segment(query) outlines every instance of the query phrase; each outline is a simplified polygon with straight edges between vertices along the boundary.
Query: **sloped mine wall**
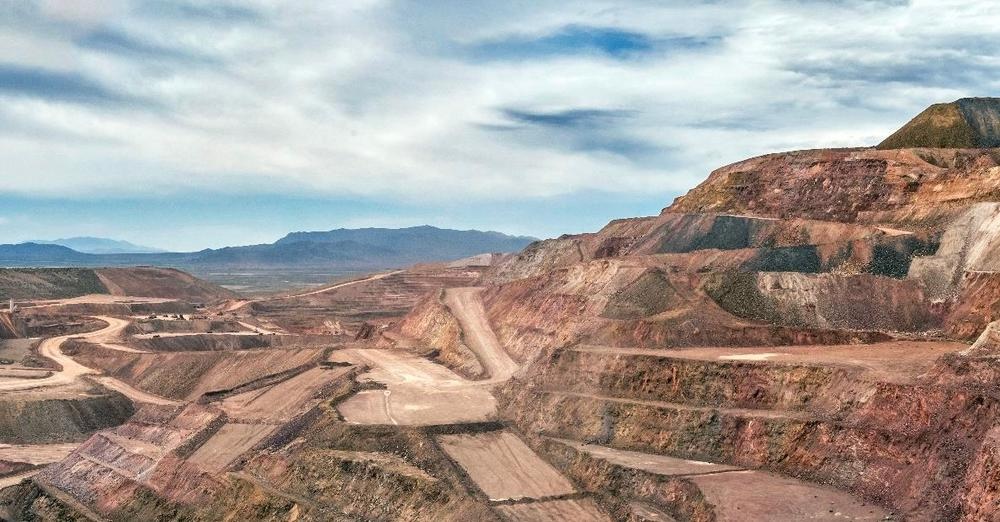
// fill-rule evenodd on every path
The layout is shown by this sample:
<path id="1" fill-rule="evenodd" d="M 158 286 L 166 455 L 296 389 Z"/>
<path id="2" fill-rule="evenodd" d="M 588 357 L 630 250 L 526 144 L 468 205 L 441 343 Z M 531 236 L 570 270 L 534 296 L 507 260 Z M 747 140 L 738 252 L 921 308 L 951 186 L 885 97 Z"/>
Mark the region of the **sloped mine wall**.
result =
<path id="1" fill-rule="evenodd" d="M 91 432 L 124 423 L 134 412 L 133 404 L 128 398 L 116 392 L 110 392 L 71 398 L 56 398 L 35 400 L 22 394 L 14 396 L 0 397 L 0 443 L 13 444 L 32 444 L 83 441 Z"/>

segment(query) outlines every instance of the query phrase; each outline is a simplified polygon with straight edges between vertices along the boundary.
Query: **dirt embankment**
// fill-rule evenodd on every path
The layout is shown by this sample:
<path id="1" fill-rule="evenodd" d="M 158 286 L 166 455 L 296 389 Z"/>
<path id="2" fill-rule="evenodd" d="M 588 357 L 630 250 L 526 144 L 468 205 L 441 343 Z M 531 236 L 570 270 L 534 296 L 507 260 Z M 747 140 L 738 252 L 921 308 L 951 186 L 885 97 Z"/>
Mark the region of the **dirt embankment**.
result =
<path id="1" fill-rule="evenodd" d="M 125 316 L 145 315 L 155 313 L 178 314 L 192 314 L 196 309 L 188 302 L 178 301 L 146 302 L 137 301 L 128 303 L 126 298 L 121 302 L 89 302 L 82 300 L 75 302 L 65 302 L 37 305 L 21 310 L 26 317 L 36 315 L 102 315 Z"/>
<path id="2" fill-rule="evenodd" d="M 104 321 L 91 317 L 83 317 L 75 315 L 27 313 L 20 315 L 27 328 L 26 332 L 28 337 L 49 337 L 80 334 L 96 331 L 107 325 Z"/>
<path id="3" fill-rule="evenodd" d="M 583 234 L 534 243 L 519 254 L 508 258 L 484 274 L 484 282 L 499 284 L 547 273 L 559 268 L 596 259 L 662 254 L 687 255 L 688 264 L 703 263 L 705 268 L 719 264 L 717 251 L 723 252 L 725 268 L 753 271 L 842 272 L 875 274 L 902 277 L 906 275 L 912 256 L 932 253 L 937 246 L 935 235 L 883 228 L 873 225 L 802 219 L 779 220 L 773 218 L 713 213 L 664 213 L 659 216 L 618 220 L 613 221 L 596 233 Z"/>
<path id="4" fill-rule="evenodd" d="M 348 426 L 338 419 L 325 401 L 335 401 L 353 392 L 350 370 L 315 368 L 312 372 L 332 372 L 335 382 L 310 387 L 303 404 L 296 379 L 314 380 L 307 372 L 271 388 L 206 405 L 195 404 L 182 409 L 145 408 L 128 424 L 93 437 L 66 460 L 42 472 L 34 481 L 0 493 L 14 518 L 77 512 L 114 520 L 152 519 L 168 514 L 179 519 L 216 520 L 237 516 L 248 520 L 267 519 L 339 520 L 368 519 L 422 520 L 497 520 L 485 499 L 472 494 L 464 478 L 425 430 L 409 428 L 393 429 L 382 426 Z M 288 417 L 283 412 L 275 418 L 261 401 L 276 401 L 280 408 L 290 406 L 284 398 L 309 411 Z M 260 413 L 264 418 L 249 422 Z"/>
<path id="5" fill-rule="evenodd" d="M 953 519 L 966 508 L 961 477 L 989 475 L 992 450 L 980 447 L 1000 414 L 1000 402 L 968 385 L 971 368 L 939 370 L 952 376 L 946 386 L 912 375 L 899 382 L 888 382 L 872 373 L 846 370 L 842 365 L 790 365 L 786 363 L 715 360 L 681 360 L 643 352 L 627 355 L 615 350 L 582 350 L 561 353 L 547 362 L 538 362 L 527 372 L 531 379 L 511 382 L 501 396 L 502 414 L 526 433 L 536 433 L 646 453 L 770 470 L 847 490 L 906 513 L 934 514 L 933 519 Z M 921 364 L 932 364 L 936 352 L 932 350 Z M 890 353 L 879 365 L 892 365 Z M 880 344 L 866 349 L 879 351 Z"/>
<path id="6" fill-rule="evenodd" d="M 201 280 L 177 269 L 146 267 L 134 267 L 130 268 L 107 268 L 95 270 L 96 275 L 113 296 L 136 296 L 166 298 L 200 303 L 239 298 L 237 294 L 220 286 Z"/>
<path id="7" fill-rule="evenodd" d="M 416 339 L 420 345 L 426 346 L 436 351 L 435 360 L 469 379 L 477 379 L 485 376 L 485 370 L 476 356 L 464 343 L 462 329 L 459 323 L 442 301 L 443 290 L 429 294 L 414 306 L 413 311 L 402 320 L 398 327 L 400 333 L 405 336 Z"/>
<path id="8" fill-rule="evenodd" d="M 962 278 L 959 288 L 945 322 L 945 328 L 949 334 L 962 339 L 972 340 L 977 338 L 990 322 L 1000 319 L 1000 273 L 976 272 L 967 272 Z"/>
<path id="9" fill-rule="evenodd" d="M 141 319 L 133 322 L 126 331 L 127 335 L 161 333 L 216 333 L 245 331 L 245 327 L 235 320 L 195 319 L 187 319 L 186 316 L 184 320 L 162 319 Z"/>
<path id="10" fill-rule="evenodd" d="M 82 351 L 75 359 L 87 366 L 100 369 L 108 375 L 123 381 L 145 392 L 172 399 L 193 401 L 208 392 L 235 388 L 244 383 L 307 364 L 315 363 L 322 359 L 327 350 L 323 348 L 279 349 L 195 352 L 148 353 L 137 354 L 102 348 L 94 346 Z"/>
<path id="11" fill-rule="evenodd" d="M 943 304 L 933 302 L 924 295 L 923 287 L 916 280 L 902 280 L 870 275 L 808 274 L 779 272 L 765 273 L 727 272 L 709 277 L 705 289 L 723 309 L 743 318 L 790 326 L 890 332 L 921 332 L 941 328 L 945 311 Z"/>
<path id="12" fill-rule="evenodd" d="M 215 333 L 168 334 L 140 334 L 142 337 L 132 337 L 129 341 L 130 346 L 142 351 L 157 352 L 214 351 L 253 350 L 269 348 L 282 349 L 301 347 L 321 347 L 330 346 L 335 340 L 329 336 L 290 336 L 265 334 L 261 332 L 217 332 Z"/>
<path id="13" fill-rule="evenodd" d="M 479 280 L 485 267 L 466 267 L 448 268 L 440 266 L 417 266 L 406 270 L 394 272 L 354 283 L 348 283 L 292 296 L 281 296 L 255 301 L 250 305 L 256 316 L 291 333 L 341 335 L 352 338 L 365 323 L 384 326 L 402 318 L 427 294 L 446 288 L 473 285 Z"/>
<path id="14" fill-rule="evenodd" d="M 97 430 L 122 424 L 134 413 L 132 401 L 117 392 L 80 389 L 77 393 L 60 393 L 48 398 L 42 392 L 42 397 L 33 397 L 28 392 L 6 393 L 0 400 L 0 443 L 15 444 L 32 444 L 82 441 L 91 433 Z"/>

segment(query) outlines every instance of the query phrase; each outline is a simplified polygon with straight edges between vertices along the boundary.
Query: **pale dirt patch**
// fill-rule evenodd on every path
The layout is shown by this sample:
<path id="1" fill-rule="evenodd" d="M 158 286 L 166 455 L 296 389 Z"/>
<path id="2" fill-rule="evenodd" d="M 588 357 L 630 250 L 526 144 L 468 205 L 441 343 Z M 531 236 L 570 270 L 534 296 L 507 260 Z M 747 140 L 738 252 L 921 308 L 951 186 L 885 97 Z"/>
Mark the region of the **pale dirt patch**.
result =
<path id="1" fill-rule="evenodd" d="M 40 465 L 60 461 L 68 455 L 80 445 L 79 443 L 61 443 L 55 444 L 12 445 L 6 444 L 0 444 L 0 460 L 4 460 L 14 462 L 22 462 L 34 465 Z"/>
<path id="2" fill-rule="evenodd" d="M 643 470 L 652 473 L 669 476 L 678 476 L 741 470 L 741 468 L 707 462 L 682 459 L 667 456 L 616 449 L 604 446 L 584 444 L 579 442 L 561 439 L 551 439 L 563 444 L 569 446 L 598 458 L 619 466 Z"/>
<path id="3" fill-rule="evenodd" d="M 208 471 L 220 472 L 230 463 L 242 454 L 254 446 L 275 429 L 274 425 L 260 424 L 238 424 L 230 423 L 223 426 L 190 457 L 188 461 L 196 464 Z"/>
<path id="4" fill-rule="evenodd" d="M 332 353 L 330 361 L 369 365 L 373 369 L 357 378 L 362 382 L 372 382 L 384 385 L 386 389 L 363 390 L 337 405 L 337 409 L 347 422 L 357 424 L 431 425 L 486 421 L 496 417 L 496 401 L 486 385 L 465 380 L 444 366 L 416 356 L 384 350 L 345 350 Z"/>
<path id="5" fill-rule="evenodd" d="M 478 434 L 444 435 L 437 437 L 442 449 L 466 471 L 476 485 L 494 501 L 529 498 L 540 498 L 570 494 L 576 491 L 572 484 L 555 469 L 541 458 L 513 433 L 504 431 Z"/>
<path id="6" fill-rule="evenodd" d="M 781 355 L 782 354 L 769 352 L 767 353 L 737 354 L 729 355 L 722 355 L 717 358 L 721 360 L 734 360 L 757 361 L 767 360 Z"/>
<path id="7" fill-rule="evenodd" d="M 473 351 L 488 374 L 491 382 L 502 382 L 508 380 L 520 367 L 516 364 L 502 347 L 487 319 L 481 297 L 482 288 L 450 288 L 445 291 L 444 303 L 462 326 L 463 339 L 468 347 Z"/>
<path id="8" fill-rule="evenodd" d="M 713 505 L 717 520 L 726 521 L 766 520 L 773 522 L 797 522 L 805 520 L 820 521 L 883 521 L 890 513 L 882 508 L 859 500 L 844 492 L 764 472 L 754 471 L 740 471 L 696 476 L 689 479 L 698 486 L 707 501 Z"/>
<path id="9" fill-rule="evenodd" d="M 259 421 L 286 422 L 309 407 L 322 388 L 350 371 L 349 367 L 328 369 L 316 367 L 308 370 L 272 386 L 235 395 L 222 401 L 220 405 L 230 418 L 245 421 Z"/>
<path id="10" fill-rule="evenodd" d="M 597 522 L 610 521 L 609 517 L 603 513 L 593 500 L 585 498 L 586 499 L 576 499 L 556 500 L 497 506 L 497 510 L 509 520 L 516 522 L 563 521 L 582 522 Z"/>

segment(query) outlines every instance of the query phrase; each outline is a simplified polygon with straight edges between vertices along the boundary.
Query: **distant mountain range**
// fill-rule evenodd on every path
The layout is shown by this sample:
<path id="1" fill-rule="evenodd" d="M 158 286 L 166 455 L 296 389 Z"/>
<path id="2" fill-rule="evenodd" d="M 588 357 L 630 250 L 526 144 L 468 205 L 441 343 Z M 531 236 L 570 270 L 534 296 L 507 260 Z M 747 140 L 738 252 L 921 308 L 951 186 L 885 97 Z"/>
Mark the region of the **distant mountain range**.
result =
<path id="1" fill-rule="evenodd" d="M 496 232 L 450 230 L 427 226 L 398 229 L 375 228 L 355 229 L 340 229 L 323 232 L 294 232 L 270 244 L 229 247 L 184 253 L 162 252 L 100 252 L 98 248 L 126 250 L 144 248 L 125 242 L 95 238 L 72 238 L 90 253 L 56 243 L 69 240 L 0 245 L 0 266 L 17 267 L 31 266 L 82 267 L 149 265 L 203 270 L 210 269 L 256 268 L 316 268 L 344 270 L 375 270 L 408 266 L 417 263 L 453 260 L 482 253 L 519 251 L 536 239 L 531 237 L 511 236 Z"/>
<path id="2" fill-rule="evenodd" d="M 140 253 L 159 253 L 166 252 L 163 250 L 134 244 L 126 241 L 94 237 L 73 237 L 53 240 L 32 240 L 24 243 L 33 243 L 43 245 L 57 245 L 67 247 L 82 253 L 95 254 L 117 254 Z"/>

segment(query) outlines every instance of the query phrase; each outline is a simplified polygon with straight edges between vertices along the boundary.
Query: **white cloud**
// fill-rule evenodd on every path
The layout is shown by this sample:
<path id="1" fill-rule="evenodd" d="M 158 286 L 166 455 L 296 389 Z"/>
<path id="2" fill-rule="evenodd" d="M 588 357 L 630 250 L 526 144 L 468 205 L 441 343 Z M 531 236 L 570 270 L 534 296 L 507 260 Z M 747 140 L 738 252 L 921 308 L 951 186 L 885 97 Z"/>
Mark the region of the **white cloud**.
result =
<path id="1" fill-rule="evenodd" d="M 642 1 L 537 2 L 530 8 L 515 8 L 513 3 L 433 2 L 408 3 L 387 1 L 199 4 L 167 14 L 138 4 L 49 1 L 38 20 L 15 27 L 0 26 L 0 42 L 17 42 L 19 59 L 0 51 L 0 62 L 73 74 L 46 97 L 0 90 L 0 177 L 5 193 L 83 197 L 181 193 L 192 190 L 371 196 L 410 202 L 500 200 L 598 191 L 665 195 L 689 188 L 720 164 L 776 149 L 870 144 L 928 103 L 996 90 L 1000 58 L 990 54 L 999 17 L 975 2 L 719 2 L 699 6 Z M 630 59 L 575 53 L 496 60 L 469 57 L 466 47 L 526 34 L 540 38 L 571 25 L 620 28 L 657 40 L 685 36 L 718 38 L 705 48 L 659 47 Z M 511 122 L 501 111 L 507 108 L 541 112 L 586 109 L 629 110 L 630 117 L 611 128 L 564 129 Z M 80 103 L 59 98 L 80 77 L 122 97 L 104 102 Z M 96 30 L 114 33 L 102 46 L 79 46 L 80 38 Z M 70 29 L 51 26 L 54 20 L 76 24 Z"/>

